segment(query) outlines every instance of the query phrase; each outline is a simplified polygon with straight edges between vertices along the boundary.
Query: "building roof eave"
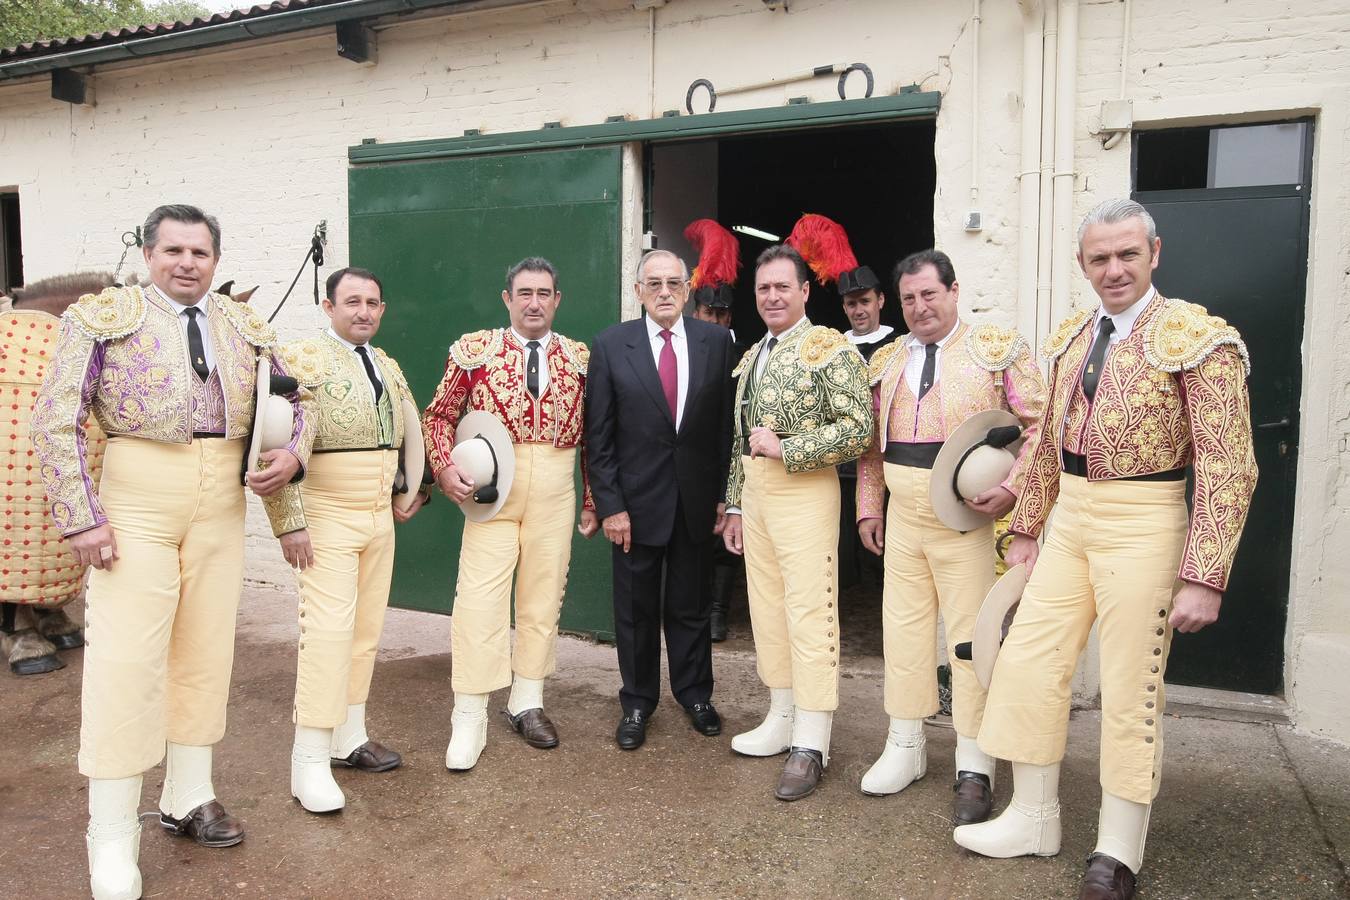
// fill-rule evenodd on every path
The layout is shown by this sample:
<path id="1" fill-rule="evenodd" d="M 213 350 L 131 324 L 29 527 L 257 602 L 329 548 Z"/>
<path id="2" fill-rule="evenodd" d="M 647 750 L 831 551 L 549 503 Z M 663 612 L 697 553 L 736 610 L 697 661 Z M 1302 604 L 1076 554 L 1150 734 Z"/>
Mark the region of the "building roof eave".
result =
<path id="1" fill-rule="evenodd" d="M 129 32 L 124 40 L 107 43 L 107 35 L 93 35 L 74 41 L 57 44 L 7 60 L 0 53 L 0 83 L 63 69 L 82 68 L 219 46 L 261 38 L 275 37 L 335 25 L 340 22 L 411 13 L 442 7 L 466 6 L 474 8 L 515 5 L 522 0 L 341 0 L 330 4 L 275 10 L 256 8 L 258 14 L 222 21 L 196 20 L 160 33 Z"/>

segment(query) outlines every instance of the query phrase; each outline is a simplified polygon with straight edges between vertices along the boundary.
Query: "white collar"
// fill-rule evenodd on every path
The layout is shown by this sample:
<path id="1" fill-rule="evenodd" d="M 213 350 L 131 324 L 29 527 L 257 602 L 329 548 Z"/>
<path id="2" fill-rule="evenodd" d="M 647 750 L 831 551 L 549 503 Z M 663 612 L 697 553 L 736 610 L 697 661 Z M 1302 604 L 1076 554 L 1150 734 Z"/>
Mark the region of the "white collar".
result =
<path id="1" fill-rule="evenodd" d="M 1148 304 L 1157 294 L 1155 286 L 1150 285 L 1149 290 L 1140 298 L 1120 313 L 1110 314 L 1106 312 L 1104 306 L 1099 306 L 1093 322 L 1094 333 L 1103 317 L 1108 317 L 1112 319 L 1115 332 L 1122 340 L 1131 333 L 1139 316 Z"/>
<path id="2" fill-rule="evenodd" d="M 358 345 L 351 342 L 342 337 L 330 326 L 326 333 L 335 340 L 354 352 L 360 347 L 368 347 L 368 343 Z M 373 348 L 370 349 L 373 353 Z"/>
<path id="3" fill-rule="evenodd" d="M 657 323 L 649 316 L 644 316 L 650 341 L 658 338 L 662 330 L 662 326 Z M 675 335 L 684 338 L 683 316 L 679 316 L 673 325 L 668 329 Z"/>
<path id="4" fill-rule="evenodd" d="M 845 336 L 850 342 L 856 345 L 869 345 L 882 340 L 892 333 L 893 329 L 890 325 L 881 324 L 874 331 L 864 335 L 858 335 L 852 330 L 848 331 Z"/>
<path id="5" fill-rule="evenodd" d="M 945 345 L 953 336 L 961 326 L 961 320 L 958 318 L 957 322 L 949 333 L 939 340 L 935 342 L 939 349 L 942 349 Z M 906 339 L 906 345 L 911 348 L 918 348 L 926 346 L 922 340 L 912 334 Z"/>
<path id="6" fill-rule="evenodd" d="M 155 285 L 152 282 L 151 286 L 160 297 L 172 307 L 177 315 L 182 315 L 189 307 L 199 309 L 205 316 L 206 310 L 203 304 L 206 294 L 199 298 L 196 304 L 190 305 L 181 303 L 172 299 Z"/>
<path id="7" fill-rule="evenodd" d="M 511 332 L 522 348 L 526 348 L 528 344 L 531 340 L 536 340 L 541 351 L 546 351 L 552 339 L 552 334 L 551 330 L 540 338 L 534 339 L 526 338 L 512 326 Z"/>

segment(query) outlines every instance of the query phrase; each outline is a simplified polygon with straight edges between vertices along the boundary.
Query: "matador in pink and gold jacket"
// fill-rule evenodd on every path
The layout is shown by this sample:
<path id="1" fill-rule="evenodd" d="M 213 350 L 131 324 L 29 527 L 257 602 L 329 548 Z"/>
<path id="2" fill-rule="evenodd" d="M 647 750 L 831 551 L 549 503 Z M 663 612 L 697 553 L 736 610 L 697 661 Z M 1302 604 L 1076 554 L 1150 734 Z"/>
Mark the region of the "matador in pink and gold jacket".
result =
<path id="1" fill-rule="evenodd" d="M 876 424 L 872 445 L 858 463 L 857 520 L 882 517 L 884 510 L 884 452 L 888 443 L 943 443 L 969 416 L 991 409 L 1005 409 L 1017 416 L 1024 430 L 1025 438 L 1017 461 L 1002 486 L 1017 496 L 1023 483 L 1029 447 L 1034 443 L 1045 400 L 1045 385 L 1026 340 L 1017 332 L 987 324 L 974 327 L 961 321 L 952 335 L 942 342 L 937 380 L 921 401 L 916 399 L 903 374 L 909 353 L 923 350 L 910 348 L 906 335 L 877 351 L 869 365 Z"/>
<path id="2" fill-rule="evenodd" d="M 66 310 L 50 367 L 34 406 L 32 432 L 54 521 L 66 537 L 107 522 L 90 470 L 83 424 L 91 411 L 108 437 L 123 436 L 170 443 L 189 444 L 197 433 L 216 433 L 231 439 L 248 438 L 253 424 L 258 360 L 265 356 L 275 374 L 287 374 L 274 355 L 276 337 L 270 326 L 247 306 L 224 295 L 210 293 L 199 303 L 210 331 L 216 365 L 205 382 L 192 371 L 186 349 L 177 354 L 160 353 L 160 347 L 186 342 L 177 315 L 153 287 L 116 287 L 82 298 Z M 290 398 L 294 412 L 293 432 L 287 447 L 305 466 L 313 439 L 312 398 L 303 386 Z M 276 532 L 279 521 L 269 497 L 264 502 Z M 164 359 L 182 360 L 181 369 L 163 366 Z"/>
<path id="3" fill-rule="evenodd" d="M 1043 348 L 1050 365 L 1049 395 L 1039 440 L 1031 453 L 1024 486 L 1010 526 L 1017 533 L 1038 538 L 1058 494 L 1063 452 L 1085 456 L 1089 482 L 1151 474 L 1193 466 L 1194 476 L 1193 510 L 1178 578 L 1224 591 L 1257 478 L 1246 378 L 1249 373 L 1248 353 L 1236 329 L 1200 306 L 1157 294 L 1141 313 L 1128 337 L 1113 347 L 1106 358 L 1093 401 L 1089 402 L 1081 390 L 1080 372 L 1094 339 L 1094 310 L 1080 310 L 1064 321 Z"/>

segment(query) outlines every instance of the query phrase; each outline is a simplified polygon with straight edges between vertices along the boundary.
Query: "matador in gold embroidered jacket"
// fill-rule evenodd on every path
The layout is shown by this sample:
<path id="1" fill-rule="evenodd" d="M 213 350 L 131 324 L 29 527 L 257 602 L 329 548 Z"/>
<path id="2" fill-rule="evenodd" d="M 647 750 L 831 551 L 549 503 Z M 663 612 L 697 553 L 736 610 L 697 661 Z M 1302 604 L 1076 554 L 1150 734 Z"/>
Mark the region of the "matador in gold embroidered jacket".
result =
<path id="1" fill-rule="evenodd" d="M 526 351 L 509 327 L 473 332 L 462 336 L 450 347 L 445 373 L 422 419 L 431 471 L 437 475 L 449 464 L 459 420 L 467 412 L 477 410 L 490 412 L 504 424 L 515 443 L 545 443 L 560 448 L 580 447 L 584 494 L 583 509 L 594 509 L 586 468 L 583 421 L 585 378 L 590 353 L 586 345 L 555 332 L 544 354 L 549 377 L 542 395 L 535 399 L 526 388 L 525 371 Z"/>
<path id="2" fill-rule="evenodd" d="M 419 421 L 405 422 L 402 399 L 416 405 L 404 373 L 392 357 L 380 348 L 374 348 L 373 356 L 386 388 L 377 402 L 369 386 L 370 382 L 357 356 L 329 332 L 318 337 L 291 342 L 280 346 L 280 356 L 285 367 L 313 396 L 314 422 L 313 453 L 402 448 L 407 428 L 420 429 Z M 276 494 L 263 500 L 273 521 L 282 527 L 281 534 L 306 528 L 300 483 L 291 483 Z M 419 486 L 410 484 L 408 490 L 417 491 Z"/>
<path id="3" fill-rule="evenodd" d="M 744 477 L 742 456 L 751 428 L 764 426 L 780 436 L 783 467 L 789 475 L 838 465 L 858 458 L 869 445 L 873 422 L 866 363 L 842 334 L 830 328 L 812 325 L 805 316 L 781 336 L 769 354 L 762 373 L 756 376 L 755 363 L 767 335 L 751 346 L 731 374 L 737 379 L 733 412 L 735 418 L 726 503 L 730 507 L 739 507 Z"/>
<path id="4" fill-rule="evenodd" d="M 218 433 L 229 439 L 248 437 L 253 423 L 258 358 L 268 358 L 274 374 L 288 374 L 273 354 L 276 339 L 273 330 L 246 305 L 221 294 L 209 294 L 201 302 L 214 349 L 216 367 L 204 381 L 193 373 L 179 319 L 156 290 L 138 287 L 114 288 L 82 298 L 65 311 L 53 360 L 34 407 L 33 434 L 54 523 L 67 537 L 107 522 L 91 477 L 83 423 L 91 411 L 108 437 L 125 436 L 170 443 L 189 444 L 197 433 Z M 295 414 L 292 435 L 287 447 L 304 467 L 313 437 L 311 397 L 304 388 L 289 397 Z"/>
<path id="5" fill-rule="evenodd" d="M 1004 409 L 1018 416 L 1026 437 L 1016 462 L 1002 486 L 1015 495 L 1021 492 L 1028 454 L 1037 433 L 1045 399 L 1045 384 L 1027 341 L 1017 332 L 989 324 L 973 326 L 960 321 L 951 337 L 943 341 L 939 361 L 940 377 L 920 401 L 903 377 L 909 353 L 916 352 L 904 336 L 879 350 L 868 365 L 876 423 L 872 444 L 859 462 L 857 519 L 878 518 L 884 514 L 885 485 L 882 458 L 888 443 L 942 443 L 970 416 L 990 409 Z"/>
<path id="6" fill-rule="evenodd" d="M 1067 318 L 1045 344 L 1043 354 L 1050 364 L 1049 394 L 1039 438 L 1031 454 L 1021 496 L 1012 516 L 1012 531 L 1037 538 L 1058 495 L 1062 453 L 1085 456 L 1089 481 L 1146 475 L 1193 466 L 1194 490 L 1190 523 L 1178 578 L 1224 591 L 1257 479 L 1246 378 L 1250 370 L 1247 351 L 1236 329 L 1198 305 L 1157 295 L 1144 309 L 1129 336 L 1113 348 L 1106 358 L 1093 400 L 1089 402 L 1081 388 L 1081 371 L 1093 341 L 1093 310 L 1080 310 Z"/>

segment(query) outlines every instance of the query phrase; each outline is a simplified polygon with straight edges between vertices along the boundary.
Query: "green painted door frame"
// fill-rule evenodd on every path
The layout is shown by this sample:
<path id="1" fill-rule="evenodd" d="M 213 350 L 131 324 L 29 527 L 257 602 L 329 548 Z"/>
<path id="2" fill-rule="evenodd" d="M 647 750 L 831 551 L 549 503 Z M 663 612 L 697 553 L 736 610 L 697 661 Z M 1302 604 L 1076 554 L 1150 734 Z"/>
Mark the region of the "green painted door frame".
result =
<path id="1" fill-rule="evenodd" d="M 349 149 L 349 254 L 352 264 L 370 268 L 383 279 L 388 308 L 378 343 L 400 360 L 420 405 L 427 405 L 442 374 L 449 343 L 465 332 L 507 324 L 500 296 L 506 267 L 527 255 L 543 255 L 558 265 L 563 301 L 554 327 L 583 342 L 620 319 L 620 298 L 613 294 L 621 279 L 621 144 L 681 140 L 747 133 L 838 126 L 936 115 L 940 94 L 910 91 L 887 97 L 688 116 L 392 144 L 364 143 Z M 398 527 L 398 550 L 391 602 L 394 606 L 445 613 L 451 612 L 463 516 L 439 493 L 431 506 L 410 523 Z M 587 542 L 576 536 L 562 617 L 562 628 L 612 640 L 610 546 L 599 537 Z"/>

